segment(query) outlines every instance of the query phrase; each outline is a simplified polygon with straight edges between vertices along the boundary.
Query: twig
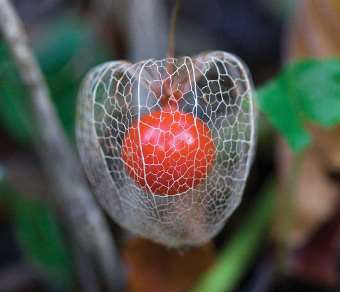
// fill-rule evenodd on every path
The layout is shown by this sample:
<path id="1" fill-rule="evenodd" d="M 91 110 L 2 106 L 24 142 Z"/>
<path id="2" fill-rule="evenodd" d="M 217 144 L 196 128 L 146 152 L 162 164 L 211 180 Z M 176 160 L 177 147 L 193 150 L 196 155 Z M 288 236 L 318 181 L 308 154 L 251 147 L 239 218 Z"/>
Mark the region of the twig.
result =
<path id="1" fill-rule="evenodd" d="M 29 46 L 21 21 L 11 3 L 7 0 L 0 0 L 0 28 L 10 49 L 20 74 L 29 94 L 36 129 L 34 143 L 36 150 L 40 157 L 54 192 L 54 199 L 62 209 L 70 226 L 69 227 L 74 240 L 79 245 L 80 249 L 93 256 L 107 286 L 112 292 L 116 287 L 117 283 L 121 283 L 121 269 L 117 252 L 107 223 L 90 192 L 76 156 L 64 133 L 50 99 L 49 91 L 45 80 Z"/>
<path id="2" fill-rule="evenodd" d="M 180 4 L 180 0 L 175 0 L 175 2 L 171 15 L 170 21 L 170 25 L 168 41 L 168 52 L 167 57 L 170 58 L 174 58 L 175 56 L 175 41 L 176 27 L 177 19 L 179 11 Z"/>

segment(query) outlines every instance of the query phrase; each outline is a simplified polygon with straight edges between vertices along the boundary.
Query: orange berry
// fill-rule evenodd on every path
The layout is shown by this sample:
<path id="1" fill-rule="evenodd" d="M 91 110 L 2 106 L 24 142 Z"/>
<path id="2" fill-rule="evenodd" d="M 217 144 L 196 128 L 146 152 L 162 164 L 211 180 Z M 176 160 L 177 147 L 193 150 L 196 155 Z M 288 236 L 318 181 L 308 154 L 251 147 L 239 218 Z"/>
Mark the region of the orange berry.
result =
<path id="1" fill-rule="evenodd" d="M 203 121 L 189 113 L 183 113 L 176 109 L 165 109 L 160 111 L 156 111 L 141 117 L 139 121 L 135 121 L 124 137 L 122 148 L 122 156 L 127 172 L 136 182 L 142 188 L 158 195 L 173 195 L 185 192 L 202 182 L 207 176 L 215 160 L 216 150 L 210 130 Z"/>

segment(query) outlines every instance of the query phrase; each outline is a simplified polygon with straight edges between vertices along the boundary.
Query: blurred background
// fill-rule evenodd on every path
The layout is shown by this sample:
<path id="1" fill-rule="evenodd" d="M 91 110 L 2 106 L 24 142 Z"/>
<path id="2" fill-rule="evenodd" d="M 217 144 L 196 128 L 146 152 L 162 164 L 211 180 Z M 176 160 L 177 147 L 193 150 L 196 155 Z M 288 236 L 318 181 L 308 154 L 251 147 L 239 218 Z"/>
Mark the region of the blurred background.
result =
<path id="1" fill-rule="evenodd" d="M 110 224 L 124 263 L 126 291 L 194 291 L 287 292 L 340 291 L 340 210 L 339 206 L 340 184 L 340 138 L 339 125 L 326 129 L 315 124 L 307 125 L 313 139 L 309 148 L 303 152 L 303 159 L 296 168 L 297 157 L 264 115 L 259 113 L 257 152 L 242 203 L 222 231 L 213 241 L 204 247 L 179 251 L 171 250 L 139 238 L 127 235 L 110 220 Z M 0 37 L 0 291 L 81 291 L 68 238 L 64 230 L 63 220 L 52 203 L 49 195 L 51 191 L 31 143 L 34 127 L 27 103 L 27 95 L 5 43 Z M 68 137 L 74 143 L 75 106 L 78 88 L 84 75 L 92 66 L 108 60 L 127 59 L 135 62 L 147 58 L 166 58 L 170 16 L 175 2 L 170 0 L 17 0 L 12 1 L 24 23 L 30 40 L 50 88 L 53 101 Z M 257 89 L 261 88 L 281 71 L 284 65 L 305 58 L 340 57 L 340 5 L 338 0 L 311 1 L 275 0 L 184 0 L 180 2 L 176 35 L 176 56 L 192 55 L 209 50 L 222 50 L 234 53 L 242 58 L 249 67 Z"/>

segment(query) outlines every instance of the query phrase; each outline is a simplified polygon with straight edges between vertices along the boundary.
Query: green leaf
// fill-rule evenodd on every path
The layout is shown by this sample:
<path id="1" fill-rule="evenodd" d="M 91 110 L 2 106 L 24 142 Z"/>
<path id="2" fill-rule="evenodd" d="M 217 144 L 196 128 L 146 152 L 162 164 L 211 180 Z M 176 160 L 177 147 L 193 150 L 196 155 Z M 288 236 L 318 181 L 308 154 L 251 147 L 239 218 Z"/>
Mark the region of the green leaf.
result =
<path id="1" fill-rule="evenodd" d="M 316 61 L 311 61 L 304 65 L 308 65 L 301 68 L 301 72 L 296 73 L 296 81 L 299 85 L 297 88 L 297 95 L 300 99 L 302 108 L 307 118 L 312 121 L 327 127 L 334 126 L 340 122 L 340 59 L 332 59 L 334 60 Z"/>
<path id="2" fill-rule="evenodd" d="M 221 252 L 216 263 L 211 270 L 207 272 L 192 291 L 193 292 L 233 292 L 241 278 L 245 273 L 249 265 L 255 256 L 260 244 L 261 244 L 264 233 L 269 224 L 271 216 L 273 212 L 274 198 L 273 186 L 270 184 L 262 191 L 256 205 L 252 208 L 242 224 L 228 243 Z"/>
<path id="3" fill-rule="evenodd" d="M 68 15 L 55 21 L 51 21 L 49 24 L 34 43 L 34 51 L 36 52 L 37 58 L 48 83 L 54 103 L 63 125 L 69 136 L 73 137 L 76 100 L 79 85 L 83 76 L 91 67 L 105 59 L 105 52 L 98 42 L 94 41 L 90 26 L 83 22 L 77 17 L 71 15 Z M 27 143 L 34 132 L 32 120 L 27 102 L 27 94 L 6 46 L 0 43 L 0 123 L 12 136 L 20 142 Z"/>
<path id="4" fill-rule="evenodd" d="M 311 136 L 305 126 L 311 122 L 327 127 L 331 127 L 337 125 L 340 121 L 340 59 L 312 60 L 301 61 L 287 66 L 279 76 L 258 90 L 258 106 L 266 115 L 269 120 L 285 138 L 292 149 L 297 152 L 306 148 L 311 142 Z"/>
<path id="5" fill-rule="evenodd" d="M 258 92 L 258 104 L 261 110 L 266 114 L 268 119 L 287 140 L 292 149 L 297 150 L 301 150 L 309 144 L 311 140 L 310 136 L 303 126 L 303 121 L 295 104 L 293 95 L 287 94 L 281 89 L 281 79 L 270 83 L 265 88 L 261 88 Z"/>
<path id="6" fill-rule="evenodd" d="M 67 246 L 64 239 L 58 222 L 54 214 L 43 200 L 28 198 L 15 192 L 10 186 L 2 184 L 0 187 L 0 199 L 5 200 L 9 204 L 12 214 L 13 223 L 19 244 L 24 254 L 31 263 L 56 287 L 58 287 L 64 291 L 71 291 L 74 278 L 74 273 L 70 251 Z"/>

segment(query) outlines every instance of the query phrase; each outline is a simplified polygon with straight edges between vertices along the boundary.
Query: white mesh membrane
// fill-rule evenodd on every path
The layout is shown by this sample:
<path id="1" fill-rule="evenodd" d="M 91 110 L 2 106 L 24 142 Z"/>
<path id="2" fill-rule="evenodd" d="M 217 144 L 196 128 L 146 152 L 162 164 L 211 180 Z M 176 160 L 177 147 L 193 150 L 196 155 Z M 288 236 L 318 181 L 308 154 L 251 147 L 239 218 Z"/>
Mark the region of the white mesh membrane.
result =
<path id="1" fill-rule="evenodd" d="M 89 72 L 83 83 L 79 96 L 77 119 L 77 143 L 85 170 L 101 205 L 117 223 L 135 233 L 172 247 L 203 244 L 213 237 L 222 227 L 227 219 L 239 205 L 251 163 L 255 141 L 255 116 L 253 102 L 253 88 L 251 79 L 244 65 L 236 56 L 220 51 L 201 54 L 195 57 L 171 58 L 160 60 L 147 60 L 134 64 L 123 61 L 109 62 L 98 66 Z M 210 130 L 216 150 L 216 155 L 212 166 L 204 180 L 180 194 L 170 195 L 152 193 L 152 187 L 140 187 L 127 171 L 122 155 L 122 145 L 126 134 L 142 117 L 153 112 L 162 110 L 163 105 L 160 96 L 171 95 L 175 91 L 180 92 L 181 97 L 178 102 L 179 110 L 203 121 Z"/>

